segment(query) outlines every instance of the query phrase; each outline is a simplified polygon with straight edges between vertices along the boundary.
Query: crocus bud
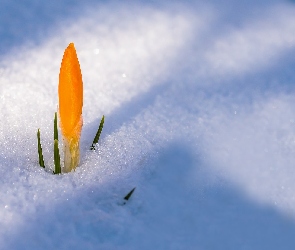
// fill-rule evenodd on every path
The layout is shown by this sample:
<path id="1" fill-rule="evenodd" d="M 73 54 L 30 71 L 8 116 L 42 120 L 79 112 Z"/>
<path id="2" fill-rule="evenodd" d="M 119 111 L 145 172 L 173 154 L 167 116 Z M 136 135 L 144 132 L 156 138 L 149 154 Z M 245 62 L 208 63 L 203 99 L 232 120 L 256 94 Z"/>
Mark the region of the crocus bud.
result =
<path id="1" fill-rule="evenodd" d="M 75 169 L 79 163 L 80 157 L 80 153 L 79 144 L 82 126 L 83 124 L 82 116 L 83 96 L 83 87 L 82 76 L 79 62 L 77 56 L 75 48 L 73 43 L 70 43 L 65 50 L 61 64 L 59 79 L 58 94 L 59 92 L 59 106 L 60 126 L 63 137 L 64 151 L 64 172 L 69 172 Z"/>

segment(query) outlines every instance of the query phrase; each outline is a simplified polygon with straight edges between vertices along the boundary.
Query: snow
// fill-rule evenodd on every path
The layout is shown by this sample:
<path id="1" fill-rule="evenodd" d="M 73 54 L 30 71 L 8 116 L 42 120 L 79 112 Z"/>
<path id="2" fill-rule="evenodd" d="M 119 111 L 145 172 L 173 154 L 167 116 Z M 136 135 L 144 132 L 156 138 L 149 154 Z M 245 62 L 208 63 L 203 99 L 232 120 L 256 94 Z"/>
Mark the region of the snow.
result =
<path id="1" fill-rule="evenodd" d="M 51 1 L 41 4 L 37 1 L 30 0 L 25 3 L 18 1 L 4 1 L 0 13 L 0 141 L 1 145 L 0 158 L 0 249 L 293 249 L 295 245 L 295 185 L 293 180 L 295 175 L 295 110 L 294 105 L 295 1 L 218 1 L 148 2 Z M 81 163 L 75 172 L 61 175 L 52 175 L 53 163 L 53 119 L 57 106 L 58 73 L 63 52 L 69 42 L 74 42 L 82 70 L 84 85 L 83 128 L 81 142 Z M 103 114 L 105 125 L 96 152 L 89 149 Z M 36 131 L 40 128 L 46 169 L 39 168 Z M 127 202 L 123 198 L 135 186 L 135 191 Z"/>

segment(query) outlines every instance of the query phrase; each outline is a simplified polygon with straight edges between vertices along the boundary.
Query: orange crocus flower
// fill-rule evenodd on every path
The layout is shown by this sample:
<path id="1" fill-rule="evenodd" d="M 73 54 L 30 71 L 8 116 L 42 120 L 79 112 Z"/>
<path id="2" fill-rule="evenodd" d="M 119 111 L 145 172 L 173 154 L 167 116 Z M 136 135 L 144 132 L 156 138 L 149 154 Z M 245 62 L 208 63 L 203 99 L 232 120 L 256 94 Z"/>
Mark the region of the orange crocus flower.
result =
<path id="1" fill-rule="evenodd" d="M 82 126 L 83 124 L 82 116 L 83 96 L 83 87 L 82 76 L 79 62 L 77 56 L 75 48 L 73 43 L 71 42 L 65 50 L 61 64 L 59 79 L 58 94 L 59 92 L 59 106 L 60 126 L 63 137 L 64 149 L 64 172 L 69 172 L 76 168 L 79 163 L 80 157 L 80 153 L 79 144 Z"/>

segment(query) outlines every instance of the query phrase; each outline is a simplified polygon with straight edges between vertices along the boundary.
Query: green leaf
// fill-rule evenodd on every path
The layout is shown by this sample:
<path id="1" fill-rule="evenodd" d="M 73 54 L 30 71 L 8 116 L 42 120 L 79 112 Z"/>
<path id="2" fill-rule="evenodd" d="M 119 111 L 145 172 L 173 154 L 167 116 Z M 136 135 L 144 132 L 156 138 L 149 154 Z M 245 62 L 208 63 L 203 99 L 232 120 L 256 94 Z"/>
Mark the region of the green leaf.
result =
<path id="1" fill-rule="evenodd" d="M 60 158 L 60 156 L 58 144 L 58 140 L 55 139 L 54 142 L 54 163 L 55 167 L 54 174 L 61 174 Z"/>
<path id="2" fill-rule="evenodd" d="M 103 114 L 101 121 L 97 132 L 94 139 L 92 144 L 90 148 L 91 150 L 95 150 L 95 144 L 97 144 L 99 140 L 100 136 L 101 133 L 103 128 L 104 122 L 104 116 Z"/>
<path id="3" fill-rule="evenodd" d="M 45 168 L 44 160 L 43 158 L 42 149 L 40 135 L 40 129 L 38 129 L 37 133 L 38 147 L 39 163 L 40 166 L 44 168 Z"/>
<path id="4" fill-rule="evenodd" d="M 59 149 L 58 144 L 58 137 L 57 120 L 57 112 L 55 112 L 54 121 L 54 165 L 55 167 L 54 174 L 61 174 L 60 157 Z"/>
<path id="5" fill-rule="evenodd" d="M 57 121 L 57 112 L 55 112 L 54 121 L 54 140 L 58 140 L 58 136 Z"/>
<path id="6" fill-rule="evenodd" d="M 124 198 L 124 200 L 128 201 L 131 196 L 136 188 L 135 186 Z"/>

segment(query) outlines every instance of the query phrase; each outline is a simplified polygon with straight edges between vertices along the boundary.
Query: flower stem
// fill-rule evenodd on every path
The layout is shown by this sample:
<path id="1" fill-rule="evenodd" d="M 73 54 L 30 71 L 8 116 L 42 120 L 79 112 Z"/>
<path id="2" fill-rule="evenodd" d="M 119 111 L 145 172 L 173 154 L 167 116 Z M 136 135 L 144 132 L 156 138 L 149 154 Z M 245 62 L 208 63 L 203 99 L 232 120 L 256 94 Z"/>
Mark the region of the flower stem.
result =
<path id="1" fill-rule="evenodd" d="M 64 139 L 63 141 L 64 145 L 64 172 L 70 172 L 73 170 L 75 170 L 79 163 L 80 159 L 80 153 L 79 144 L 79 140 L 72 139 L 68 141 L 69 140 Z"/>

